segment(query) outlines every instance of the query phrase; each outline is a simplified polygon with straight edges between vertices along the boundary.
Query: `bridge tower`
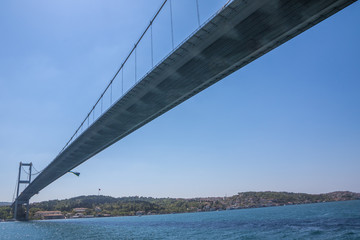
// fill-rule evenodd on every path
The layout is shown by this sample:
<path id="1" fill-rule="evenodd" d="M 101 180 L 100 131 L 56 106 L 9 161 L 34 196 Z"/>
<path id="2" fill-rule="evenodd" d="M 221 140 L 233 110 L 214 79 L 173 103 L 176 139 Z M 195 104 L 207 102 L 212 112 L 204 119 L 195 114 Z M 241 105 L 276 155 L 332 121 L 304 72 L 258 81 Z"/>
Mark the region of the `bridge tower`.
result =
<path id="1" fill-rule="evenodd" d="M 23 220 L 27 221 L 29 217 L 29 200 L 25 201 L 20 201 L 18 200 L 20 185 L 23 184 L 30 184 L 31 180 L 32 172 L 32 163 L 24 163 L 20 162 L 19 166 L 19 170 L 17 184 L 16 199 L 14 205 L 14 219 L 19 220 Z M 24 180 L 21 175 L 22 171 L 21 171 L 23 168 L 27 176 Z M 23 204 L 27 205 L 26 206 L 26 210 L 24 215 L 24 213 L 23 208 Z M 28 167 L 28 173 L 24 168 L 24 167 Z"/>

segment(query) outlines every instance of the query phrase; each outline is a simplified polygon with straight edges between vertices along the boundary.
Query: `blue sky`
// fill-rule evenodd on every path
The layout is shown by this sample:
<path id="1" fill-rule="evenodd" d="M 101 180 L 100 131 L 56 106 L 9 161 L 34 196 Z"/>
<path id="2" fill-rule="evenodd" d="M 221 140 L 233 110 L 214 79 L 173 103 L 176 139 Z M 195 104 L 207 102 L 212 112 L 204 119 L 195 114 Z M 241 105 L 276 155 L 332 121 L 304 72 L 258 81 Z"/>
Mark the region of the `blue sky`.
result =
<path id="1" fill-rule="evenodd" d="M 360 60 L 360 4 L 357 2 L 183 103 L 115 144 L 75 169 L 81 173 L 80 178 L 69 173 L 46 188 L 31 200 L 36 201 L 95 194 L 100 187 L 103 195 L 170 197 L 229 196 L 244 191 L 283 191 L 319 193 L 341 190 L 360 191 Z M 65 0 L 57 1 L 36 0 L 32 1 L 6 0 L 0 2 L 0 142 L 0 201 L 12 201 L 19 161 L 32 162 L 39 171 L 50 163 L 73 133 L 97 99 L 161 4 L 162 0 L 110 1 Z M 194 0 L 173 0 L 175 45 L 179 43 L 197 26 Z M 169 12 L 167 7 L 154 28 L 154 57 L 157 62 L 171 49 L 168 19 Z M 199 0 L 201 21 L 205 20 L 226 1 Z M 143 46 L 139 47 L 139 76 L 150 67 L 147 35 Z M 134 77 L 130 66 L 124 72 L 129 87 Z"/>

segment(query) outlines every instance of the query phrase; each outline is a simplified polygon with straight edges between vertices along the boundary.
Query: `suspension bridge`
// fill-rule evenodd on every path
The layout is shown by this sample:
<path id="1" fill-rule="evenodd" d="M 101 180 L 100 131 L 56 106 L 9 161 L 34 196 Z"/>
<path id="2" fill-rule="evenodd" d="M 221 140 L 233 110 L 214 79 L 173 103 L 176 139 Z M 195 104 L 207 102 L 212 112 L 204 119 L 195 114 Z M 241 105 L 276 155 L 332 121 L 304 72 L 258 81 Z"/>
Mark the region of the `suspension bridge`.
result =
<path id="1" fill-rule="evenodd" d="M 229 0 L 205 22 L 200 21 L 198 0 L 194 0 L 193 8 L 197 14 L 197 28 L 185 39 L 175 47 L 174 38 L 173 11 L 175 11 L 172 4 L 178 0 L 165 0 L 148 25 L 103 92 L 69 140 L 51 163 L 32 180 L 32 163 L 20 163 L 16 197 L 13 203 L 15 219 L 28 219 L 29 201 L 31 197 L 38 193 L 44 188 L 77 166 L 144 125 L 225 77 L 332 15 L 356 1 L 354 0 Z M 166 7 L 170 12 L 169 24 L 172 49 L 162 60 L 154 64 L 153 27 L 157 20 L 158 16 Z M 137 51 L 140 44 L 144 41 L 146 35 L 150 37 L 149 51 L 151 55 L 151 67 L 140 79 L 137 69 L 139 62 Z M 130 87 L 124 90 L 124 68 L 130 64 L 134 64 L 134 81 Z M 121 84 L 121 96 L 114 97 L 113 90 L 114 84 Z M 25 167 L 29 168 L 27 178 L 22 180 L 21 171 Z M 19 193 L 19 187 L 22 183 L 27 187 Z M 28 210 L 20 212 L 24 204 Z M 105 102 L 109 102 L 108 107 L 104 107 Z M 135 62 L 129 62 L 130 57 Z"/>

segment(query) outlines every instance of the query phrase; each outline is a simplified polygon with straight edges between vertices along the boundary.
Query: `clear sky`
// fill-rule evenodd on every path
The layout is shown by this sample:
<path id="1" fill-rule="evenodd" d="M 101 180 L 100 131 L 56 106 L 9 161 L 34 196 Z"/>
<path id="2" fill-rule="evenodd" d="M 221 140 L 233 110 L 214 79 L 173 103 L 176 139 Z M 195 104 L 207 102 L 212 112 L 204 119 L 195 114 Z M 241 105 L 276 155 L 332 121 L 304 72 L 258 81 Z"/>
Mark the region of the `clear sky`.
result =
<path id="1" fill-rule="evenodd" d="M 320 193 L 341 190 L 360 191 L 360 7 L 357 2 L 207 89 L 118 142 L 75 169 L 81 173 L 80 178 L 68 173 L 35 196 L 32 201 L 69 198 L 74 196 L 96 194 L 101 187 L 101 194 L 115 196 L 191 197 L 232 195 L 244 191 L 282 191 Z M 2 0 L 0 7 L 0 201 L 12 201 L 19 162 L 32 162 L 39 171 L 50 163 L 68 140 L 95 102 L 160 5 L 162 0 L 138 0 L 134 1 L 112 0 L 105 1 L 95 0 L 36 0 L 30 1 Z M 197 26 L 194 0 L 173 0 L 175 45 L 179 43 Z M 154 58 L 159 61 L 171 47 L 167 6 L 154 30 Z M 199 0 L 201 22 L 226 1 Z M 140 65 L 138 74 L 145 71 L 149 53 L 139 51 Z M 129 66 L 127 80 L 133 81 Z"/>

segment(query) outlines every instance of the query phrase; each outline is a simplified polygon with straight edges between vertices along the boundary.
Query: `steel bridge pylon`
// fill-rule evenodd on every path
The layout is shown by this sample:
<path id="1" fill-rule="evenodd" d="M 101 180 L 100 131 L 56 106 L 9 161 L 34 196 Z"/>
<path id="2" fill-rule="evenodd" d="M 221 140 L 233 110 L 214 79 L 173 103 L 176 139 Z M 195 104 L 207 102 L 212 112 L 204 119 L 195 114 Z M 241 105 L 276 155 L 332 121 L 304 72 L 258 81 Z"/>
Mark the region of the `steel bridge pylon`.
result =
<path id="1" fill-rule="evenodd" d="M 16 199 L 14 203 L 13 210 L 14 210 L 13 215 L 15 220 L 26 221 L 29 219 L 29 200 L 25 201 L 19 201 L 18 199 L 20 187 L 21 184 L 30 184 L 31 180 L 32 172 L 32 163 L 24 163 L 20 162 L 19 166 L 19 170 L 17 182 Z M 22 171 L 21 171 L 23 167 L 28 167 L 28 171 L 27 178 L 23 179 L 21 175 Z M 26 207 L 25 213 L 24 214 L 23 207 L 24 203 Z"/>

